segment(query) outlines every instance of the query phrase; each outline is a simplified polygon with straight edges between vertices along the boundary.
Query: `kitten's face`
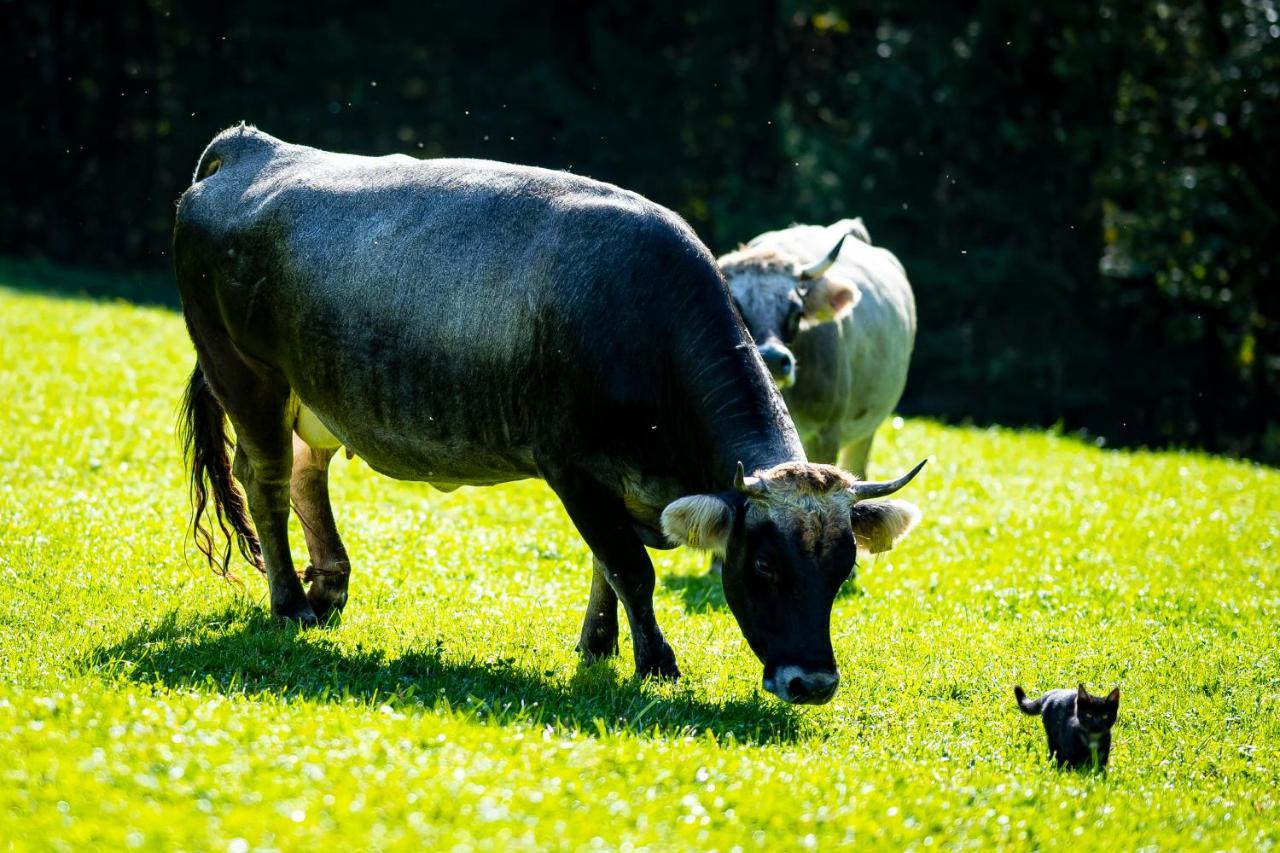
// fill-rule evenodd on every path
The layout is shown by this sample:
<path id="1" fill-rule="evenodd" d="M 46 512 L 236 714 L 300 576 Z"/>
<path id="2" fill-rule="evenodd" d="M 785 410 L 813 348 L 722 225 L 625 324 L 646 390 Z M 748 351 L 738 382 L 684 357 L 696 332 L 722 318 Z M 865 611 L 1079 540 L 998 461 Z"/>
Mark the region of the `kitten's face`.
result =
<path id="1" fill-rule="evenodd" d="M 1119 696 L 1119 688 L 1115 689 L 1105 697 L 1091 696 L 1081 684 L 1077 694 L 1076 715 L 1082 730 L 1093 733 L 1104 733 L 1114 725 L 1118 714 Z"/>

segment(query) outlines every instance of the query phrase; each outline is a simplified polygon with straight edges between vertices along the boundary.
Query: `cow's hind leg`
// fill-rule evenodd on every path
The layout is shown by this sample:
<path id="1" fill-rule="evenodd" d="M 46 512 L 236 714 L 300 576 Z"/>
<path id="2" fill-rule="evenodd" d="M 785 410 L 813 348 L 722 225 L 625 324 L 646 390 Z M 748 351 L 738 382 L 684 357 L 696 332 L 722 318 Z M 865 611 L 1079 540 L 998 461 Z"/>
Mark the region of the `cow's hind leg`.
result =
<path id="1" fill-rule="evenodd" d="M 618 597 L 606 578 L 605 569 L 599 560 L 593 557 L 593 574 L 589 601 L 577 650 L 588 662 L 616 655 L 618 651 L 618 636 L 619 630 L 617 614 Z"/>
<path id="2" fill-rule="evenodd" d="M 336 450 L 312 448 L 296 435 L 293 439 L 293 461 L 291 491 L 293 507 L 302 527 L 311 562 L 303 577 L 310 583 L 306 597 L 317 617 L 322 623 L 333 613 L 342 610 L 347 600 L 350 565 L 347 554 L 336 528 L 328 493 L 328 467 Z"/>
<path id="3" fill-rule="evenodd" d="M 300 623 L 304 627 L 316 626 L 319 620 L 308 600 L 293 564 L 288 541 L 288 527 L 292 456 L 287 430 L 282 441 L 278 436 L 261 434 L 256 437 L 233 417 L 232 421 L 238 435 L 233 470 L 245 491 L 251 515 L 261 543 L 268 584 L 271 610 L 275 616 Z"/>
<path id="4" fill-rule="evenodd" d="M 208 334 L 196 337 L 200 366 L 235 429 L 236 443 L 232 470 L 245 492 L 250 514 L 261 545 L 264 568 L 268 581 L 272 614 L 312 627 L 318 621 L 293 567 L 288 540 L 289 501 L 292 472 L 292 425 L 288 416 L 290 389 L 280 376 L 268 368 L 255 366 L 243 360 L 226 339 L 218 335 Z"/>
<path id="5" fill-rule="evenodd" d="M 861 478 L 867 478 L 867 465 L 869 454 L 874 438 L 874 432 L 864 438 L 853 441 L 844 447 L 840 454 L 839 461 L 841 467 Z"/>

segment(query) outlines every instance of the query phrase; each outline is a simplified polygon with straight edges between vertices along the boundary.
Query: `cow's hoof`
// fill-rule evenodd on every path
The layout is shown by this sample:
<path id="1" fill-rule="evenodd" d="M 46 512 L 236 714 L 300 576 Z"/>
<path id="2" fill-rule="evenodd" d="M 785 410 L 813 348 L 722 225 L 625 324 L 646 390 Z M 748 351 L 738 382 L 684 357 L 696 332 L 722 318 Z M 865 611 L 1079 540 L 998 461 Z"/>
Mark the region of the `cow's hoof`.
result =
<path id="1" fill-rule="evenodd" d="M 601 660 L 617 656 L 619 652 L 617 624 L 602 623 L 595 625 L 585 625 L 576 648 L 577 653 L 581 656 L 584 662 L 589 664 Z"/>
<path id="2" fill-rule="evenodd" d="M 312 607 L 304 601 L 300 606 L 288 609 L 280 608 L 273 608 L 273 615 L 284 622 L 294 624 L 303 629 L 319 627 L 320 621 Z"/>
<path id="3" fill-rule="evenodd" d="M 593 638 L 590 642 L 583 640 L 575 647 L 585 664 L 589 664 L 615 657 L 619 654 L 619 649 L 616 634 L 611 641 L 607 639 L 600 640 Z"/>
<path id="4" fill-rule="evenodd" d="M 327 608 L 313 605 L 317 621 L 318 626 L 324 628 L 334 628 L 341 624 L 342 607 L 332 606 Z"/>
<path id="5" fill-rule="evenodd" d="M 340 617 L 347 600 L 347 592 L 334 593 L 313 587 L 307 592 L 307 598 L 320 626 L 332 626 L 340 623 Z"/>
<path id="6" fill-rule="evenodd" d="M 674 653 L 668 645 L 664 644 L 662 649 L 650 659 L 637 665 L 636 675 L 637 679 L 642 680 L 649 678 L 665 681 L 676 681 L 682 676 L 676 662 Z"/>
<path id="7" fill-rule="evenodd" d="M 303 575 L 303 580 L 309 584 L 306 594 L 307 600 L 315 614 L 320 625 L 328 626 L 338 624 L 340 614 L 347 602 L 348 596 L 347 589 L 350 572 L 350 565 L 346 563 L 339 563 L 321 570 L 309 564 Z"/>

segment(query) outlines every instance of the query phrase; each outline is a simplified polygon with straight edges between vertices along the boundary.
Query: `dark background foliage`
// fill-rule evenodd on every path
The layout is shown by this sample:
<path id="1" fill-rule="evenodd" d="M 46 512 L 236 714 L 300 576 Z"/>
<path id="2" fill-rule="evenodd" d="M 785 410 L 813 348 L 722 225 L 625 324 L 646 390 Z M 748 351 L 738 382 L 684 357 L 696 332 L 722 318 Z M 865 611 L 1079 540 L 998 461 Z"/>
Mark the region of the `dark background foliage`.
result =
<path id="1" fill-rule="evenodd" d="M 1065 426 L 1119 443 L 1178 444 L 1280 461 L 1280 30 L 1275 0 L 964 2 L 743 3 L 499 2 L 458 6 L 415 3 L 124 2 L 98 3 L 0 2 L 6 22 L 0 54 L 13 94 L 4 133 L 5 190 L 0 199 L 0 253 L 113 270 L 165 270 L 172 209 L 205 143 L 218 129 L 244 119 L 290 141 L 355 152 L 487 157 L 571 170 L 630 187 L 682 213 L 717 254 L 765 229 L 861 214 L 876 242 L 895 250 L 910 271 L 920 304 L 920 337 L 903 410 L 961 420 Z"/>

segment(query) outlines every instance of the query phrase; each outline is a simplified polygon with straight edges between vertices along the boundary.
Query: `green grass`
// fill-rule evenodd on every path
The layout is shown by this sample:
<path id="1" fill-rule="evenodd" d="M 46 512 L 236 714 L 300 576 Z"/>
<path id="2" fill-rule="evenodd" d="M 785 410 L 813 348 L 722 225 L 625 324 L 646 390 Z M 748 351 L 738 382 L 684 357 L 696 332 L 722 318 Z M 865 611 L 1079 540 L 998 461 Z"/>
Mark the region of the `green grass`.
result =
<path id="1" fill-rule="evenodd" d="M 589 554 L 542 483 L 443 494 L 379 477 L 358 461 L 335 466 L 334 505 L 354 563 L 351 603 L 339 628 L 300 634 L 265 617 L 264 581 L 242 566 L 243 590 L 212 577 L 184 538 L 188 501 L 172 423 L 192 354 L 179 317 L 168 311 L 0 290 L 0 835 L 14 847 L 299 848 L 321 844 L 398 848 L 717 848 L 1000 846 L 1245 849 L 1277 846 L 1280 774 L 1280 473 L 1190 453 L 1110 452 L 1051 434 L 944 427 L 917 420 L 883 431 L 872 464 L 882 474 L 931 453 L 936 459 L 905 495 L 925 509 L 925 522 L 898 550 L 862 565 L 857 588 L 838 598 L 832 622 L 843 687 L 829 707 L 786 708 L 759 688 L 760 671 L 696 553 L 658 552 L 658 614 L 686 676 L 677 686 L 632 683 L 630 656 L 583 669 L 572 653 L 589 584 Z M 1015 712 L 1011 685 L 1037 690 L 1080 682 L 1125 692 L 1108 776 L 1057 773 L 1047 762 L 1038 722 Z"/>

